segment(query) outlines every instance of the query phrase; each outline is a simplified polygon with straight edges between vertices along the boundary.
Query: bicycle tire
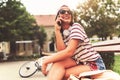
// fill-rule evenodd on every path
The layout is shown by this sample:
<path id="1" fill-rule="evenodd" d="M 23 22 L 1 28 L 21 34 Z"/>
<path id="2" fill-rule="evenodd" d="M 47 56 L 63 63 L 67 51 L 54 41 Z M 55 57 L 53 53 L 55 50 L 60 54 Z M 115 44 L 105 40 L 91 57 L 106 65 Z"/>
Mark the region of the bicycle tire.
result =
<path id="1" fill-rule="evenodd" d="M 31 76 L 36 73 L 36 72 L 38 69 L 36 65 L 35 66 L 35 61 L 30 61 L 25 63 L 20 67 L 19 71 L 19 75 L 23 78 L 27 78 Z"/>

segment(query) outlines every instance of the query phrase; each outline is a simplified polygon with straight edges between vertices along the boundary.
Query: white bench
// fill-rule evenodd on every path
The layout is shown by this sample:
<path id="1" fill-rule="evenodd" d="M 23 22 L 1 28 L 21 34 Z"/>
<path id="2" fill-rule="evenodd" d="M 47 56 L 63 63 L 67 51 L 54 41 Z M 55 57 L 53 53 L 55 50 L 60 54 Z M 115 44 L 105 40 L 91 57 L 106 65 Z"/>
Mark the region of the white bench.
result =
<path id="1" fill-rule="evenodd" d="M 94 49 L 99 52 L 120 52 L 120 39 L 115 39 L 117 40 L 110 40 L 97 42 L 93 44 Z"/>
<path id="2" fill-rule="evenodd" d="M 112 40 L 102 41 L 94 43 L 93 44 L 94 49 L 98 52 L 120 52 L 120 39 L 115 39 L 117 40 Z M 71 75 L 70 78 L 70 80 L 80 80 L 77 78 L 73 75 Z M 82 79 L 85 80 L 89 80 L 87 79 Z"/>

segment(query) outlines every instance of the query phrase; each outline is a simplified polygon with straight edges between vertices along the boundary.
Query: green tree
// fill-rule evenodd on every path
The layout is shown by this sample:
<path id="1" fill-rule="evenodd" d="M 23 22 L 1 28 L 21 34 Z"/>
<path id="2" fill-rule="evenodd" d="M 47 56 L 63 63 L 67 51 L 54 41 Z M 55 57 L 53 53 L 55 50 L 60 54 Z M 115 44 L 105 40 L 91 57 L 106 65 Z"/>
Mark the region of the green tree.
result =
<path id="1" fill-rule="evenodd" d="M 89 37 L 93 37 L 91 36 L 96 35 L 101 38 L 103 39 L 101 40 L 106 40 L 108 36 L 109 37 L 112 37 L 113 34 L 116 34 L 116 31 L 118 23 L 119 22 L 118 19 L 119 18 L 117 13 L 116 12 L 117 5 L 118 3 L 114 1 L 116 0 L 88 0 L 87 2 L 82 5 L 79 5 L 78 7 L 77 14 L 79 18 L 78 22 L 79 22 L 86 27 L 85 28 L 85 29 Z"/>
<path id="2" fill-rule="evenodd" d="M 44 27 L 41 26 L 40 28 L 41 28 L 38 32 L 38 29 L 34 34 L 34 36 L 36 36 L 35 40 L 36 39 L 40 40 L 38 42 L 41 48 L 43 48 L 43 44 L 45 43 L 47 36 L 45 32 Z"/>
<path id="3" fill-rule="evenodd" d="M 34 17 L 27 12 L 25 7 L 24 6 L 20 1 L 21 0 L 1 0 L 0 3 L 0 41 L 10 41 L 11 45 L 11 50 L 10 52 L 14 54 L 15 52 L 15 41 L 20 40 L 32 40 L 39 39 L 43 39 L 46 37 L 40 38 L 37 36 L 38 35 L 42 36 L 41 35 L 46 33 L 41 32 L 40 28 L 36 23 Z"/>
<path id="4" fill-rule="evenodd" d="M 120 37 L 120 0 L 118 0 L 117 10 L 116 8 L 118 19 L 117 17 L 118 23 L 117 29 L 116 34 L 117 32 L 119 39 Z"/>
<path id="5" fill-rule="evenodd" d="M 113 34 L 114 35 L 117 35 L 116 31 L 117 29 L 119 33 L 120 31 L 120 27 L 118 27 L 118 26 L 120 22 L 120 13 L 118 13 L 117 14 L 116 9 L 119 9 L 118 5 L 120 0 L 87 0 L 87 2 L 82 5 L 80 4 L 77 8 L 76 14 L 78 19 L 77 21 L 83 25 L 89 37 L 93 37 L 91 36 L 96 35 L 100 38 L 102 38 L 102 40 L 106 40 L 108 36 L 109 37 L 112 39 Z M 114 52 L 99 52 L 103 58 L 104 61 L 106 65 L 107 70 L 108 69 L 112 69 L 114 64 Z"/>

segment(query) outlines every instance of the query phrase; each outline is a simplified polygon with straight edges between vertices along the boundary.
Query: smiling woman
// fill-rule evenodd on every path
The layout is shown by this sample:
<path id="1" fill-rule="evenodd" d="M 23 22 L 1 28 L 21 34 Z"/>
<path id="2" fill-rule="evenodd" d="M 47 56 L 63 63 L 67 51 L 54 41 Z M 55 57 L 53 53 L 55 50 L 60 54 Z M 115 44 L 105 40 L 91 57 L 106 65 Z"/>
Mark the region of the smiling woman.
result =
<path id="1" fill-rule="evenodd" d="M 60 6 L 64 4 L 68 5 L 71 9 L 75 9 L 78 4 L 81 4 L 85 2 L 87 0 L 52 0 L 48 1 L 44 0 L 21 0 L 21 1 L 26 8 L 28 12 L 34 15 L 39 14 L 56 14 L 56 12 Z"/>

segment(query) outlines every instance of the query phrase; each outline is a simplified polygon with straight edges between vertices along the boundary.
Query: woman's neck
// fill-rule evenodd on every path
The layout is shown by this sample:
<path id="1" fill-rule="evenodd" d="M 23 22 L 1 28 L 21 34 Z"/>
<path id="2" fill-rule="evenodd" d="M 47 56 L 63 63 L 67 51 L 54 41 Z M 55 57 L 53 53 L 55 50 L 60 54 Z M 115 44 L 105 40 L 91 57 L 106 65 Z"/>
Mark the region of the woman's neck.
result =
<path id="1" fill-rule="evenodd" d="M 69 28 L 71 26 L 69 24 L 65 24 L 64 26 L 63 24 L 63 28 L 64 30 Z"/>

